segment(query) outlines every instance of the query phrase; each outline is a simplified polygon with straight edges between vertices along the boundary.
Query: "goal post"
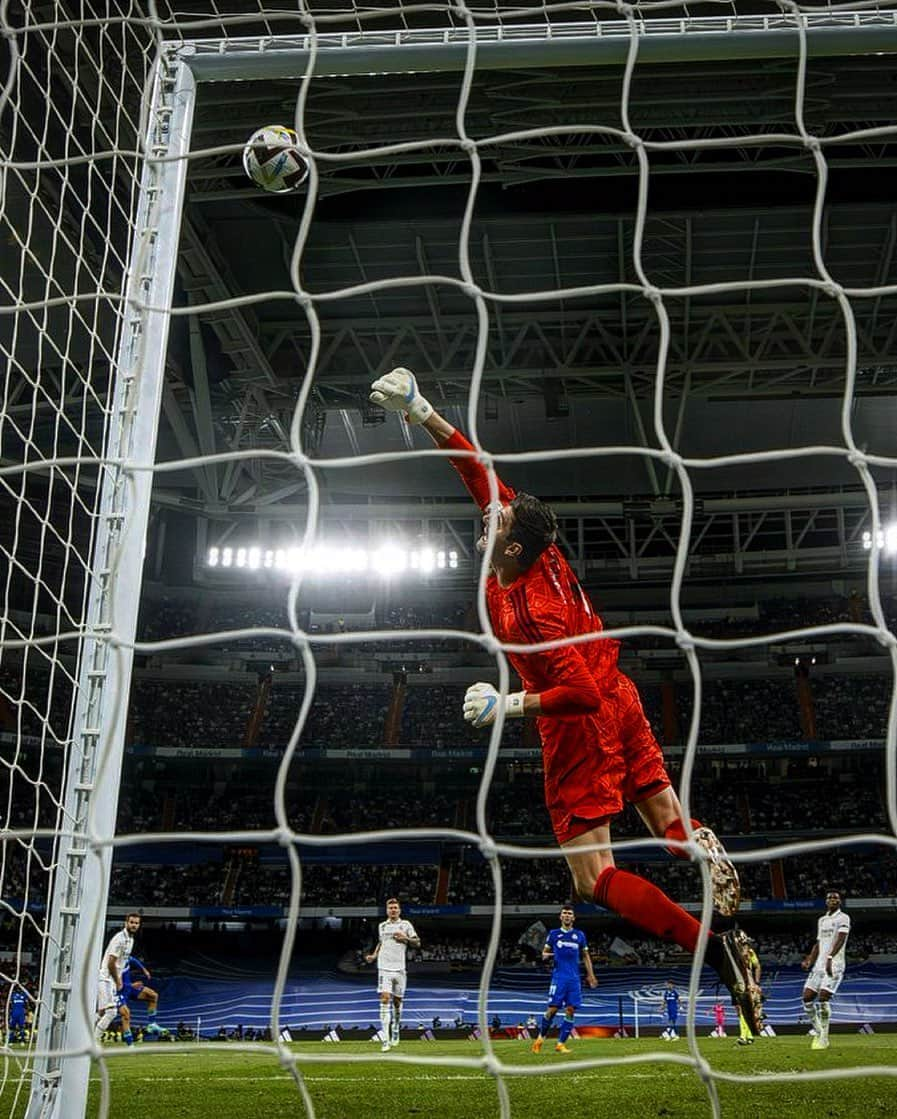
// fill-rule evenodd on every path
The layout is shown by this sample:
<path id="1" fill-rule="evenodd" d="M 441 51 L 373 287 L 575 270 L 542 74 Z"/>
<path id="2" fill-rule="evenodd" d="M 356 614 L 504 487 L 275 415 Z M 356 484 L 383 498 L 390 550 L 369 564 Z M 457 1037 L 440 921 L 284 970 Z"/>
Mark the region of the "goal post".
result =
<path id="1" fill-rule="evenodd" d="M 63 801 L 63 825 L 57 834 L 47 944 L 41 981 L 33 1080 L 27 1119 L 80 1119 L 84 1114 L 94 1037 L 97 968 L 102 950 L 133 655 L 165 364 L 195 87 L 190 69 L 162 55 L 156 63 L 145 143 L 145 158 L 120 320 L 108 438 L 100 466 L 100 497 L 84 638 L 79 653 L 78 685 Z"/>
<path id="2" fill-rule="evenodd" d="M 199 82 L 256 78 L 279 79 L 303 77 L 314 55 L 314 76 L 456 71 L 466 67 L 470 35 L 467 28 L 383 31 L 373 28 L 356 33 L 327 32 L 325 22 L 315 37 L 284 35 L 259 39 L 197 40 L 185 44 L 183 52 Z M 874 12 L 777 14 L 635 19 L 640 34 L 638 51 L 640 63 L 729 61 L 741 58 L 795 58 L 798 27 L 805 29 L 808 56 L 835 56 L 897 50 L 897 12 Z M 531 25 L 519 11 L 520 22 L 476 27 L 477 68 L 490 69 L 590 66 L 620 66 L 626 62 L 630 46 L 630 23 L 621 18 L 602 22 L 599 8 L 597 21 Z M 613 5 L 607 4 L 606 16 L 611 17 Z"/>

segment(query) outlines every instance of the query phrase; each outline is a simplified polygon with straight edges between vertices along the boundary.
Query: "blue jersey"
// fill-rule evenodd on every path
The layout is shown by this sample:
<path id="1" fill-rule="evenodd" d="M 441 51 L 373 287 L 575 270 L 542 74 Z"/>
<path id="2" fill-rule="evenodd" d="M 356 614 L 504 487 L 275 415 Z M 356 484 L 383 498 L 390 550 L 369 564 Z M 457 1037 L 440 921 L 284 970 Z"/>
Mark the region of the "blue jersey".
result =
<path id="1" fill-rule="evenodd" d="M 678 1017 L 679 1003 L 679 993 L 674 989 L 666 989 L 663 993 L 663 997 L 667 1015 L 670 1020 L 674 1020 Z"/>
<path id="2" fill-rule="evenodd" d="M 11 1022 L 15 1023 L 24 1024 L 25 1020 L 26 1007 L 28 1002 L 28 995 L 22 990 L 14 990 L 11 994 L 9 1007 L 9 1017 Z"/>
<path id="3" fill-rule="evenodd" d="M 587 939 L 585 933 L 578 929 L 565 930 L 561 927 L 550 931 L 546 939 L 546 945 L 553 951 L 554 969 L 554 975 L 558 977 L 574 977 L 579 978 L 581 954 L 587 947 Z"/>
<path id="4" fill-rule="evenodd" d="M 138 1000 L 142 991 L 146 974 L 145 969 L 140 960 L 129 955 L 121 972 L 122 986 L 121 993 L 127 1000 Z M 133 963 L 135 967 L 136 974 L 132 976 L 131 968 Z"/>

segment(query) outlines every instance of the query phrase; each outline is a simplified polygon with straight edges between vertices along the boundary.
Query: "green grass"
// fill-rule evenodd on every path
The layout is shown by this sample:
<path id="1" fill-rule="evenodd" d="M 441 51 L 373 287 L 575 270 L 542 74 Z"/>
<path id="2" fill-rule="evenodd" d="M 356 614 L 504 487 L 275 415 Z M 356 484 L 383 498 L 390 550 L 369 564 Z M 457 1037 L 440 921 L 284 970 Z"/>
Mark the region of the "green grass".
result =
<path id="1" fill-rule="evenodd" d="M 686 1042 L 583 1040 L 567 1058 L 548 1050 L 536 1058 L 523 1041 L 496 1042 L 496 1058 L 513 1069 L 505 1077 L 513 1119 L 604 1117 L 611 1119 L 696 1119 L 712 1115 L 706 1089 L 694 1068 L 676 1061 L 688 1056 Z M 742 1050 L 733 1041 L 700 1040 L 700 1052 L 714 1072 L 749 1077 L 744 1083 L 717 1081 L 724 1119 L 886 1119 L 897 1116 L 897 1046 L 893 1035 L 835 1035 L 829 1051 L 811 1052 L 808 1037 L 762 1039 Z M 470 1042 L 427 1043 L 412 1039 L 385 1057 L 373 1043 L 305 1044 L 292 1046 L 318 1119 L 495 1119 L 500 1112 L 495 1078 L 482 1067 L 469 1068 L 453 1062 L 483 1056 L 480 1047 Z M 188 1052 L 160 1046 L 117 1051 L 108 1063 L 112 1082 L 110 1119 L 298 1119 L 305 1113 L 296 1083 L 272 1054 L 207 1046 Z M 886 1065 L 894 1074 L 796 1082 L 774 1080 L 780 1074 L 862 1068 Z M 0 1100 L 0 1117 L 23 1114 L 24 1099 L 12 1106 L 19 1073 L 10 1062 Z M 98 1115 L 99 1076 L 94 1067 L 87 1115 Z M 633 1063 L 583 1068 L 585 1060 L 625 1058 Z M 415 1056 L 429 1063 L 412 1063 Z"/>

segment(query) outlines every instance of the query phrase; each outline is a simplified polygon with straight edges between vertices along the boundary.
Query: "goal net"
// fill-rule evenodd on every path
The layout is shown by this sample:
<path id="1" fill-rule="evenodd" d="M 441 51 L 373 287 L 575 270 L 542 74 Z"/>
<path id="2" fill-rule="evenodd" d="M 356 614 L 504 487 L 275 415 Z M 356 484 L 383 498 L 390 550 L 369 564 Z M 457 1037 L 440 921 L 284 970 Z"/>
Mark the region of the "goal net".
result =
<path id="1" fill-rule="evenodd" d="M 854 430 L 858 382 L 892 386 L 880 324 L 897 293 L 890 257 L 846 277 L 832 269 L 826 194 L 831 159 L 846 146 L 872 162 L 897 134 L 892 118 L 846 129 L 818 118 L 807 90 L 812 58 L 892 52 L 897 46 L 895 8 L 883 3 L 807 8 L 785 1 L 754 17 L 729 4 L 695 17 L 684 4 L 422 5 L 167 6 L 26 3 L 1 8 L 0 348 L 6 369 L 0 414 L 3 608 L 0 635 L 0 759 L 5 787 L 0 892 L 3 911 L 2 977 L 7 1018 L 17 990 L 27 993 L 28 1046 L 7 1049 L 0 1087 L 8 1114 L 82 1116 L 94 1068 L 101 1111 L 108 1111 L 118 1052 L 95 1042 L 94 1009 L 112 854 L 142 838 L 115 825 L 150 509 L 202 510 L 200 540 L 225 554 L 228 511 L 258 500 L 258 524 L 292 518 L 296 546 L 314 550 L 330 512 L 326 495 L 350 471 L 403 464 L 407 499 L 429 500 L 413 483 L 445 463 L 396 424 L 382 454 L 360 448 L 355 430 L 378 421 L 364 404 L 369 381 L 401 363 L 440 385 L 438 401 L 468 433 L 491 476 L 528 469 L 556 494 L 593 492 L 591 473 L 637 466 L 674 510 L 676 529 L 644 544 L 649 557 L 666 548 L 670 623 L 605 631 L 601 638 L 651 637 L 683 657 L 695 696 L 679 792 L 687 818 L 700 757 L 701 651 L 768 644 L 771 634 L 728 642 L 691 633 L 683 618 L 682 593 L 708 527 L 694 480 L 710 471 L 736 479 L 743 467 L 804 459 L 850 467 L 864 506 L 839 539 L 842 547 L 881 535 L 880 479 L 897 466 L 892 443 L 869 447 Z M 826 359 L 794 392 L 836 389 L 840 411 L 825 440 L 683 456 L 683 414 L 671 408 L 714 343 L 739 320 L 743 348 L 784 295 L 805 313 L 803 345 Z M 281 1033 L 280 1006 L 302 911 L 299 839 L 311 850 L 324 839 L 287 807 L 286 783 L 314 709 L 321 650 L 369 642 L 457 642 L 456 627 L 318 632 L 304 602 L 310 573 L 297 564 L 282 595 L 280 622 L 189 635 L 159 627 L 137 652 L 150 656 L 263 640 L 290 648 L 297 663 L 298 699 L 271 794 L 273 827 L 196 830 L 195 843 L 279 842 L 289 857 L 289 900 L 272 1002 L 270 1052 L 292 1076 L 308 1116 L 316 1112 L 303 1072 L 312 1061 L 369 1061 L 370 1056 L 296 1051 Z M 757 268 L 757 229 L 717 270 L 694 274 L 690 248 L 651 214 L 652 184 L 698 164 L 748 164 L 762 157 L 774 169 L 809 175 L 816 186 L 795 267 Z M 548 243 L 554 270 L 534 284 L 523 259 L 499 276 L 477 213 L 486 188 L 541 184 L 562 175 L 628 183 L 630 214 L 611 231 L 621 270 Z M 262 265 L 240 285 L 226 259 L 255 255 L 251 244 L 215 245 L 206 216 L 223 200 L 255 192 L 239 166 L 247 134 L 268 123 L 295 127 L 311 173 L 289 212 L 254 194 L 282 245 L 276 284 Z M 755 130 L 708 102 L 672 134 L 635 96 L 646 64 L 693 68 L 738 58 L 778 58 L 775 121 Z M 534 851 L 494 841 L 488 825 L 488 797 L 505 728 L 499 718 L 491 733 L 470 827 L 395 830 L 400 839 L 467 843 L 489 861 L 495 911 L 479 996 L 477 1050 L 441 1061 L 494 1075 L 500 1114 L 513 1114 L 510 1077 L 535 1071 L 506 1062 L 488 1035 L 488 994 L 502 930 L 503 866 Z M 627 366 L 618 397 L 634 409 L 624 438 L 594 440 L 587 422 L 563 445 L 496 453 L 488 422 L 500 404 L 509 431 L 535 395 L 550 419 L 564 419 L 596 382 L 564 374 L 581 345 Z M 336 250 L 315 236 L 316 207 L 322 199 L 385 196 L 413 167 L 423 189 L 434 189 L 434 239 L 413 238 L 410 260 L 376 237 L 376 216 Z M 867 553 L 870 621 L 775 634 L 781 642 L 850 632 L 876 643 L 894 671 L 897 645 L 883 614 L 876 546 Z M 468 650 L 487 655 L 502 692 L 511 690 L 507 651 L 495 640 L 485 603 L 485 570 L 479 570 L 477 623 L 463 634 Z M 889 832 L 853 838 L 892 852 L 897 842 L 897 705 L 891 700 L 885 755 Z M 721 1114 L 715 1078 L 690 1031 L 688 1052 L 638 1055 L 685 1062 L 701 1076 L 713 1115 Z M 601 92 L 533 91 L 546 73 L 600 73 Z M 601 310 L 614 303 L 637 324 L 625 342 L 602 335 Z M 366 519 L 421 527 L 441 514 L 410 504 Z M 362 124 L 347 129 L 339 97 L 361 77 Z M 794 351 L 764 336 L 781 353 L 757 368 L 787 384 Z M 573 513 L 564 523 L 571 549 L 584 563 L 591 545 Z M 738 854 L 742 866 L 808 849 L 796 843 Z M 371 603 L 327 605 L 326 617 L 372 617 Z M 345 830 L 325 840 L 361 848 L 380 834 Z M 507 71 L 506 87 L 485 102 L 479 77 Z M 404 98 L 420 98 L 422 125 L 395 110 Z M 228 372 L 215 380 L 203 346 L 224 358 Z M 701 861 L 704 922 L 710 919 L 709 874 Z M 616 851 L 657 850 L 655 840 L 627 840 Z M 344 439 L 324 439 L 328 415 L 343 423 Z M 257 315 L 272 304 L 285 309 L 263 328 Z M 186 838 L 171 829 L 152 835 L 161 846 Z M 691 1015 L 700 986 L 700 963 L 691 972 Z M 157 459 L 156 443 L 163 417 L 170 440 Z M 379 299 L 388 297 L 392 318 L 381 321 Z M 246 567 L 267 562 L 245 549 Z"/>

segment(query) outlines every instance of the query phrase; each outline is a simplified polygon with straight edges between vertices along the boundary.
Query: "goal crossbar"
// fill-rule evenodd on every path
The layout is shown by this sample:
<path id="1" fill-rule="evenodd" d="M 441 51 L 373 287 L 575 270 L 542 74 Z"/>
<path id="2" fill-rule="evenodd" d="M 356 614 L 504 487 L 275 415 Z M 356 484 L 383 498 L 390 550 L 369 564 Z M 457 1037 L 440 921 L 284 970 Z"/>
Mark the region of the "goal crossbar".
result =
<path id="1" fill-rule="evenodd" d="M 256 78 L 282 79 L 303 77 L 313 53 L 315 77 L 418 71 L 456 71 L 465 69 L 471 34 L 467 27 L 439 30 L 367 30 L 359 32 L 225 39 L 197 39 L 180 44 L 175 51 L 190 67 L 197 81 L 219 81 Z M 640 61 L 655 63 L 796 57 L 799 46 L 799 27 L 804 27 L 808 56 L 821 57 L 897 51 L 897 11 L 805 13 L 798 17 L 782 14 L 772 15 L 635 20 Z M 631 24 L 625 20 L 475 28 L 477 69 L 619 65 L 626 61 L 631 43 Z"/>

